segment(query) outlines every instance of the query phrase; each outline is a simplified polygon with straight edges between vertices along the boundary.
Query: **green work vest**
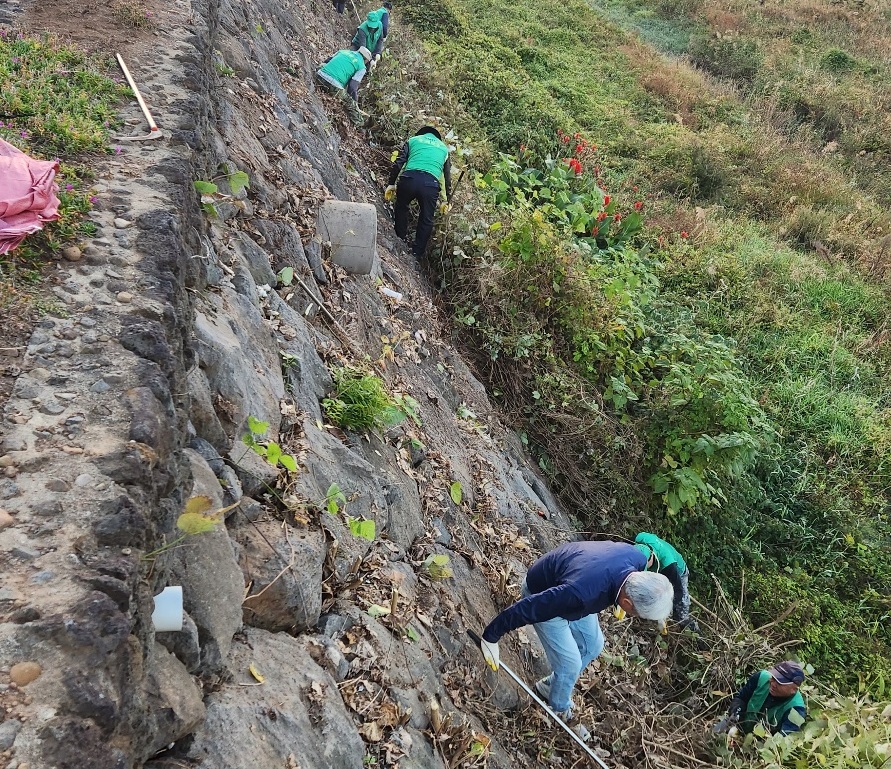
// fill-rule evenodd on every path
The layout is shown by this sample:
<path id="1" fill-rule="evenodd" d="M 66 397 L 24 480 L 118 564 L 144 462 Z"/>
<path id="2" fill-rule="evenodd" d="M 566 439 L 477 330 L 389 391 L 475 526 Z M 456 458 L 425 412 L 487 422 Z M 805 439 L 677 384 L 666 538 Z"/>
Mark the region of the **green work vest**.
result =
<path id="1" fill-rule="evenodd" d="M 365 67 L 364 59 L 360 53 L 354 51 L 342 50 L 334 55 L 331 60 L 321 67 L 321 71 L 333 78 L 345 88 L 354 75 Z"/>
<path id="2" fill-rule="evenodd" d="M 354 45 L 359 45 L 358 34 L 358 30 L 364 30 L 366 37 L 365 47 L 373 53 L 375 48 L 382 33 L 382 24 L 381 19 L 386 9 L 381 8 L 375 11 L 368 12 L 366 20 L 358 27 L 357 33 L 352 40 Z"/>
<path id="3" fill-rule="evenodd" d="M 751 732 L 759 720 L 764 720 L 771 733 L 777 732 L 790 710 L 796 707 L 805 708 L 805 703 L 799 690 L 791 697 L 771 707 L 762 715 L 761 711 L 768 696 L 771 676 L 767 670 L 761 671 L 756 689 L 749 701 L 746 708 L 746 712 L 740 724 L 742 730 L 746 733 Z"/>
<path id="4" fill-rule="evenodd" d="M 655 571 L 662 571 L 673 564 L 677 565 L 679 575 L 687 570 L 687 565 L 678 550 L 652 533 L 640 532 L 635 539 L 635 544 L 649 559 L 650 551 L 656 556 Z"/>
<path id="5" fill-rule="evenodd" d="M 448 146 L 431 134 L 422 134 L 422 135 L 410 137 L 407 142 L 409 146 L 409 157 L 402 171 L 423 171 L 428 173 L 438 180 L 442 174 L 445 163 L 448 157 Z"/>

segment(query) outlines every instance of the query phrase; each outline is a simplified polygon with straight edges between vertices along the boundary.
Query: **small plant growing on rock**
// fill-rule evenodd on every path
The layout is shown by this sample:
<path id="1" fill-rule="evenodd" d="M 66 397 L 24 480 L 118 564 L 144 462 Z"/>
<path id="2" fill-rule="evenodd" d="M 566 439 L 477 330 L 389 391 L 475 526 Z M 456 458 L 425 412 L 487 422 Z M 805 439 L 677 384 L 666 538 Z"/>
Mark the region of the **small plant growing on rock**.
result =
<path id="1" fill-rule="evenodd" d="M 216 205 L 218 201 L 226 200 L 233 202 L 233 197 L 239 196 L 245 189 L 249 188 L 249 178 L 246 172 L 238 170 L 233 171 L 226 167 L 223 172 L 209 181 L 203 180 L 197 180 L 192 183 L 200 196 L 202 208 L 208 216 L 215 217 L 219 215 Z M 220 192 L 216 181 L 223 178 L 227 180 L 232 195 L 227 195 Z"/>
<path id="2" fill-rule="evenodd" d="M 430 578 L 436 581 L 440 581 L 453 577 L 453 571 L 449 565 L 450 559 L 448 555 L 440 554 L 431 554 L 420 564 Z"/>
<path id="3" fill-rule="evenodd" d="M 335 387 L 334 396 L 323 399 L 322 406 L 327 417 L 337 426 L 357 432 L 398 424 L 405 418 L 405 414 L 387 394 L 381 379 L 373 375 L 368 375 L 351 368 L 343 367 L 332 371 Z"/>
<path id="4" fill-rule="evenodd" d="M 297 463 L 294 456 L 283 452 L 279 444 L 270 440 L 263 440 L 262 436 L 269 430 L 269 423 L 249 415 L 248 420 L 249 432 L 242 435 L 242 442 L 248 447 L 267 460 L 269 464 L 276 468 L 280 466 L 291 472 L 297 472 Z"/>
<path id="5" fill-rule="evenodd" d="M 213 504 L 211 498 L 205 495 L 198 495 L 188 499 L 181 514 L 177 519 L 176 528 L 183 533 L 172 541 L 144 555 L 144 559 L 152 558 L 175 547 L 189 537 L 213 531 L 223 522 L 225 513 L 238 506 L 240 502 L 212 511 Z"/>
<path id="6" fill-rule="evenodd" d="M 373 542 L 376 534 L 376 521 L 345 515 L 346 521 L 350 530 L 354 535 Z M 344 509 L 348 501 L 337 483 L 332 483 L 327 489 L 323 507 L 330 514 L 335 516 Z"/>

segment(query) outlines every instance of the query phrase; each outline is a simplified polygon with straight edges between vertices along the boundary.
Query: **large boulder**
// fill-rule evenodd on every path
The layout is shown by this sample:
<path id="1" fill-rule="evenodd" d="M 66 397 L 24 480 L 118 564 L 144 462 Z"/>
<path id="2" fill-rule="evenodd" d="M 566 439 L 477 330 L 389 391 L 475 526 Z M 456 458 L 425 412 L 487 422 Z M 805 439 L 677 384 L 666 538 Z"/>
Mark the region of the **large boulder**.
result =
<path id="1" fill-rule="evenodd" d="M 343 703 L 334 679 L 314 662 L 302 644 L 292 637 L 247 627 L 242 637 L 233 645 L 230 665 L 234 678 L 207 697 L 207 718 L 195 735 L 187 758 L 214 769 L 250 769 L 297 766 L 301 769 L 356 769 L 364 764 L 365 747 Z M 265 679 L 261 686 L 240 685 L 257 682 L 247 673 L 251 663 Z"/>
<path id="2" fill-rule="evenodd" d="M 268 520 L 241 527 L 234 533 L 240 546 L 240 561 L 246 580 L 251 586 L 251 593 L 243 602 L 243 620 L 245 624 L 271 631 L 301 631 L 315 626 L 320 614 L 322 599 L 322 568 L 326 550 L 324 535 L 319 529 L 284 527 L 279 520 Z"/>
<path id="3" fill-rule="evenodd" d="M 172 654 L 156 642 L 147 661 L 149 717 L 153 727 L 150 731 L 152 738 L 147 750 L 148 755 L 152 755 L 167 745 L 192 732 L 204 720 L 205 710 L 201 692 L 182 663 Z"/>

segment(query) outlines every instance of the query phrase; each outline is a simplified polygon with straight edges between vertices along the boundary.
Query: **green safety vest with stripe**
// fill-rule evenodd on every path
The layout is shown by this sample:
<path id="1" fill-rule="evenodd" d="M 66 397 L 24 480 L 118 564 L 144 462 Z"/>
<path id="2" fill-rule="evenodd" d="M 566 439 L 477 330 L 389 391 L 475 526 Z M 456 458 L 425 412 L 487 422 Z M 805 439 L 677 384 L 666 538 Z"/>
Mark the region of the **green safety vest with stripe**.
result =
<path id="1" fill-rule="evenodd" d="M 774 733 L 778 730 L 792 709 L 798 707 L 804 709 L 806 708 L 804 700 L 800 692 L 796 692 L 793 696 L 769 708 L 762 714 L 765 702 L 770 693 L 769 689 L 771 677 L 770 673 L 765 670 L 760 673 L 756 690 L 748 702 L 745 713 L 740 722 L 740 727 L 744 733 L 749 733 L 759 721 L 764 720 L 769 730 Z"/>
<path id="2" fill-rule="evenodd" d="M 361 70 L 365 68 L 365 62 L 363 56 L 358 52 L 346 50 L 341 50 L 334 55 L 331 60 L 322 66 L 320 71 L 323 72 L 333 78 L 345 88 L 354 75 Z"/>
<path id="3" fill-rule="evenodd" d="M 683 558 L 675 548 L 657 536 L 646 532 L 640 532 L 635 539 L 635 546 L 649 558 L 651 551 L 657 560 L 653 570 L 661 571 L 676 563 L 678 573 L 682 574 L 687 570 L 687 566 Z"/>
<path id="4" fill-rule="evenodd" d="M 446 144 L 431 134 L 423 134 L 418 136 L 412 136 L 407 141 L 409 148 L 409 157 L 402 171 L 423 171 L 428 173 L 438 180 L 442 174 L 449 150 Z"/>

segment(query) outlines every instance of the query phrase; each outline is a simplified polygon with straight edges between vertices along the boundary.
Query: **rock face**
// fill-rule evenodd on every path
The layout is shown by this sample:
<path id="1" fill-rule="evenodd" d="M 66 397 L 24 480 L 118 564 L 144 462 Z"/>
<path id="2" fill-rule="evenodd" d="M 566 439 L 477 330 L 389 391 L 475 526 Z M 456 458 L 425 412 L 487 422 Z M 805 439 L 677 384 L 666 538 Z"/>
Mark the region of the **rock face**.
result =
<path id="1" fill-rule="evenodd" d="M 260 629 L 248 629 L 241 640 L 233 648 L 232 659 L 233 681 L 208 697 L 206 722 L 196 733 L 187 757 L 218 769 L 255 769 L 259 767 L 287 767 L 290 760 L 302 769 L 354 769 L 361 766 L 366 748 L 337 692 L 337 684 L 310 656 L 295 639 L 283 634 L 272 634 Z M 262 686 L 238 686 L 256 682 L 247 672 L 251 664 L 265 677 Z"/>
<path id="2" fill-rule="evenodd" d="M 150 67 L 141 67 L 146 91 L 163 95 L 167 141 L 133 146 L 98 169 L 97 236 L 66 263 L 65 317 L 44 318 L 29 342 L 13 397 L 5 407 L 0 522 L 0 666 L 0 684 L 16 682 L 20 695 L 0 726 L 0 750 L 10 750 L 10 767 L 51 769 L 197 766 L 219 769 L 355 769 L 366 764 L 432 769 L 459 765 L 493 718 L 481 701 L 510 709 L 521 702 L 514 687 L 483 668 L 464 631 L 483 625 L 512 599 L 534 554 L 571 536 L 571 528 L 514 436 L 499 423 L 479 381 L 438 336 L 437 310 L 410 265 L 395 254 L 384 210 L 377 213 L 377 265 L 405 297 L 398 305 L 383 298 L 373 277 L 344 275 L 308 228 L 326 197 L 370 205 L 380 196 L 339 105 L 314 91 L 316 55 L 342 47 L 353 31 L 308 1 L 195 2 L 187 19 L 170 14 Z M 330 393 L 332 367 L 346 363 L 375 371 L 390 392 L 412 397 L 411 418 L 385 432 L 357 436 L 326 423 L 320 400 Z M 152 597 L 168 585 L 183 585 L 184 630 L 157 634 L 151 625 Z M 204 216 L 192 181 L 216 178 L 222 193 L 232 192 L 221 169 L 246 171 L 251 187 L 219 202 L 217 218 Z M 178 540 L 177 519 L 194 496 L 207 496 L 217 514 L 213 530 Z M 292 455 L 298 469 L 288 474 L 242 442 L 250 416 L 269 424 L 258 445 Z M 533 635 L 503 643 L 502 655 L 517 669 L 540 674 L 541 651 Z M 536 761 L 493 734 L 488 767 L 533 767 Z M 436 697 L 452 731 L 431 742 L 430 698 Z M 451 577 L 431 572 L 427 557 L 447 556 Z M 286 266 L 301 280 L 276 289 L 277 273 Z M 121 118 L 140 122 L 140 111 L 130 105 Z M 462 490 L 460 503 L 449 492 L 456 482 Z M 322 305 L 338 319 L 334 333 Z"/>

